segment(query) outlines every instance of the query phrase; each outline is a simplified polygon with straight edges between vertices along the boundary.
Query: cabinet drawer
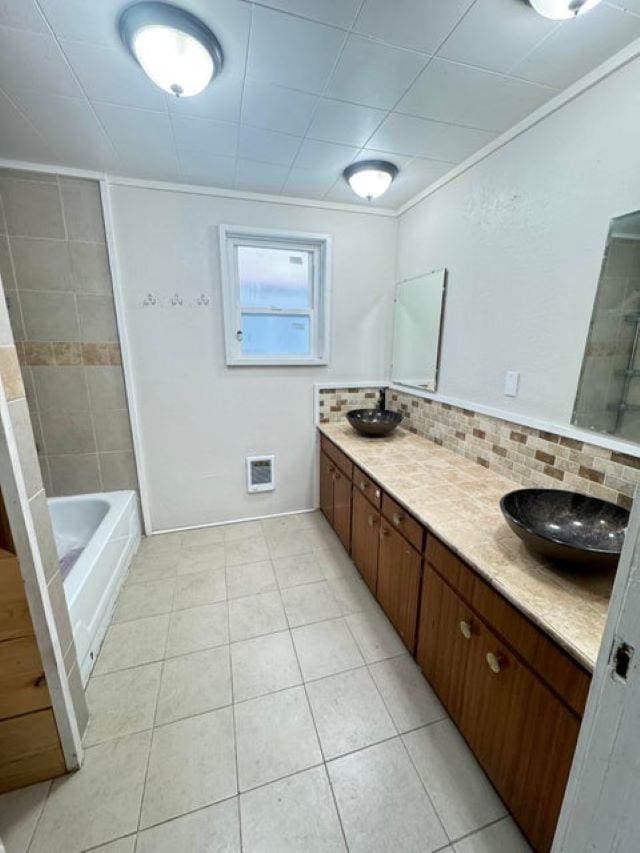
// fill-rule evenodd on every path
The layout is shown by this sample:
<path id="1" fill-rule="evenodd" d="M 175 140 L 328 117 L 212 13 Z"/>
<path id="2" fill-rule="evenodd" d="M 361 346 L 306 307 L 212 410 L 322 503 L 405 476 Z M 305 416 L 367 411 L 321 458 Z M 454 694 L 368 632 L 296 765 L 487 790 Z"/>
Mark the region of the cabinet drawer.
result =
<path id="1" fill-rule="evenodd" d="M 395 501 L 385 493 L 382 494 L 382 513 L 386 518 L 418 551 L 422 552 L 423 548 L 424 534 L 424 529 L 420 523 Z"/>
<path id="2" fill-rule="evenodd" d="M 350 459 L 331 442 L 326 437 L 322 436 L 321 439 L 321 449 L 349 479 L 352 479 L 353 471 L 353 464 Z"/>
<path id="3" fill-rule="evenodd" d="M 367 498 L 375 507 L 379 508 L 381 504 L 381 498 L 382 494 L 381 490 L 378 486 L 369 476 L 356 466 L 354 466 L 353 473 L 353 480 L 354 484 Z"/>
<path id="4" fill-rule="evenodd" d="M 429 536 L 426 551 L 427 560 L 461 597 L 536 673 L 574 712 L 582 716 L 590 684 L 590 675 L 571 657 L 486 582 L 471 568 L 434 537 Z"/>
<path id="5" fill-rule="evenodd" d="M 34 635 L 11 640 L 0 643 L 0 720 L 42 709 L 51 705 L 48 689 L 44 679 L 44 674 L 40 655 Z"/>

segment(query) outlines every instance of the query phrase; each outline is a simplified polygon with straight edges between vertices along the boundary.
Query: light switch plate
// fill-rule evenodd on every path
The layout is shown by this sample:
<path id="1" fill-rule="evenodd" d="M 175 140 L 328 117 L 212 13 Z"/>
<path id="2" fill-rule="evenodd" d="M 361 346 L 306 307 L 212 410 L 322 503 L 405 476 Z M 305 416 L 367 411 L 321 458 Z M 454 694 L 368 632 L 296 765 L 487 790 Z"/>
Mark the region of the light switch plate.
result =
<path id="1" fill-rule="evenodd" d="M 519 379 L 520 375 L 519 372 L 511 371 L 507 371 L 505 375 L 504 392 L 505 396 L 516 397 L 518 393 Z"/>

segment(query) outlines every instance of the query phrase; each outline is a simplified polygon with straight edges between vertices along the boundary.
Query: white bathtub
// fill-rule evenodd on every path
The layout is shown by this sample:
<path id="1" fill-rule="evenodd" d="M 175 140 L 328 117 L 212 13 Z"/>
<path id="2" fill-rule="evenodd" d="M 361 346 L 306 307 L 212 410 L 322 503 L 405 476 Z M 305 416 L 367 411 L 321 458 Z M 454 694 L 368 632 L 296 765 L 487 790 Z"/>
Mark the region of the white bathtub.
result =
<path id="1" fill-rule="evenodd" d="M 83 684 L 87 681 L 111 618 L 114 604 L 132 558 L 138 548 L 141 535 L 137 496 L 134 490 L 53 498 L 48 501 L 60 564 L 68 564 L 76 552 L 78 556 L 63 581 Z"/>

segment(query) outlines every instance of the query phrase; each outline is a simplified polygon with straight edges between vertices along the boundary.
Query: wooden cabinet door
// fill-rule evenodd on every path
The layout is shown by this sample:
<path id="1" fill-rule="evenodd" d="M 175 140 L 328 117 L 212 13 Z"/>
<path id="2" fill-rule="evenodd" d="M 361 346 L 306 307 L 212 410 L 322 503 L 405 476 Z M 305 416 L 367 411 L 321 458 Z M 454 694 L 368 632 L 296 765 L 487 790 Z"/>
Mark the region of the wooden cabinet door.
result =
<path id="1" fill-rule="evenodd" d="M 422 557 L 411 545 L 383 519 L 380 525 L 380 537 L 376 594 L 377 599 L 409 650 L 413 653 L 415 649 L 421 578 L 421 569 Z"/>
<path id="2" fill-rule="evenodd" d="M 333 475 L 335 471 L 335 467 L 333 463 L 325 453 L 321 451 L 320 456 L 320 508 L 330 524 L 333 524 L 333 490 L 334 488 Z"/>
<path id="3" fill-rule="evenodd" d="M 380 514 L 363 495 L 355 485 L 353 489 L 352 522 L 352 545 L 351 556 L 362 577 L 371 591 L 375 596 L 377 583 Z"/>
<path id="4" fill-rule="evenodd" d="M 340 471 L 336 468 L 333 477 L 333 526 L 336 533 L 347 551 L 350 552 L 351 540 L 351 481 Z"/>
<path id="5" fill-rule="evenodd" d="M 455 722 L 459 725 L 463 716 L 466 675 L 471 648 L 472 632 L 477 630 L 471 611 L 427 563 L 424 572 L 416 659 L 427 679 L 433 687 Z"/>

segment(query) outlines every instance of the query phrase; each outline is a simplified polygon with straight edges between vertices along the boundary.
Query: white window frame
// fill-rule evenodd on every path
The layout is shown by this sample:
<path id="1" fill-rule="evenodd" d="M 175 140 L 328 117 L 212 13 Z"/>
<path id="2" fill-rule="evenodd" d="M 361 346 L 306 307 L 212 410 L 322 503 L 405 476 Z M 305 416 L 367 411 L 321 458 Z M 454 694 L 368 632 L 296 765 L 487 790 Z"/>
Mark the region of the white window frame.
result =
<path id="1" fill-rule="evenodd" d="M 328 364 L 331 276 L 331 235 L 324 234 L 224 225 L 219 225 L 219 231 L 226 365 L 231 366 L 319 366 Z M 247 356 L 242 354 L 241 343 L 237 337 L 237 332 L 241 327 L 241 307 L 238 273 L 237 246 L 258 246 L 308 252 L 312 253 L 312 303 L 310 309 L 244 309 L 244 313 L 253 311 L 260 314 L 298 314 L 310 317 L 311 353 L 307 356 Z"/>

